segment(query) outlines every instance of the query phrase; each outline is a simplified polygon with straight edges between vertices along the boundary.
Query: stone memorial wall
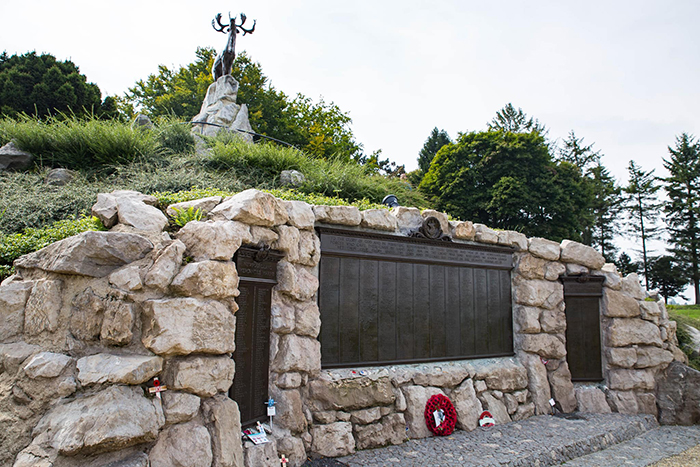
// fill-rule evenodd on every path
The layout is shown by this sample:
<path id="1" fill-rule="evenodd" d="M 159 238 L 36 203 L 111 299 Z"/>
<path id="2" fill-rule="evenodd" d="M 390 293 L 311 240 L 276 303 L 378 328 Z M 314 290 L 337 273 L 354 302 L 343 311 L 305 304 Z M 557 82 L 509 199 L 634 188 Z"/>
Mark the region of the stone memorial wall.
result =
<path id="1" fill-rule="evenodd" d="M 635 275 L 623 278 L 592 248 L 570 241 L 558 243 L 468 222 L 451 222 L 441 213 L 404 207 L 363 211 L 347 206 L 311 206 L 301 201 L 283 201 L 257 190 L 248 190 L 226 199 L 216 197 L 184 203 L 207 212 L 207 221 L 192 221 L 172 236 L 163 232 L 168 222 L 153 198 L 133 192 L 101 193 L 93 211 L 111 231 L 82 233 L 16 260 L 17 274 L 0 285 L 0 460 L 1 466 L 277 466 L 282 453 L 297 467 L 313 452 L 330 457 L 430 435 L 423 418 L 425 403 L 432 394 L 446 394 L 456 406 L 459 429 L 475 430 L 481 410 L 490 410 L 498 424 L 551 412 L 550 399 L 555 399 L 562 411 L 656 413 L 656 380 L 672 361 L 685 359 L 675 340 L 675 322 L 669 321 L 663 302 L 646 294 Z M 319 335 L 322 324 L 317 302 L 321 245 L 315 226 L 337 227 L 404 236 L 419 227 L 427 216 L 435 216 L 453 241 L 513 247 L 512 304 L 515 355 L 511 357 L 356 368 L 322 369 Z M 270 248 L 282 253 L 271 295 L 269 394 L 277 403 L 270 444 L 241 443 L 240 408 L 228 395 L 237 370 L 233 359 L 240 279 L 233 257 L 242 245 Z M 566 316 L 561 275 L 589 274 L 605 277 L 601 307 L 603 382 L 573 385 L 566 359 Z M 156 377 L 167 389 L 157 394 L 152 388 Z"/>

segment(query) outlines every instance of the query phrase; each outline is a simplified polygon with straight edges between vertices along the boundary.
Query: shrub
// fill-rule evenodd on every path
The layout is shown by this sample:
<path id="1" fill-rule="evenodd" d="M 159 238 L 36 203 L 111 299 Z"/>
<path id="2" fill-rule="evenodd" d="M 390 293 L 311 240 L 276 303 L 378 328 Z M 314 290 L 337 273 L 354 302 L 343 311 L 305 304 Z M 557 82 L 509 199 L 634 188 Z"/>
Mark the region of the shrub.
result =
<path id="1" fill-rule="evenodd" d="M 168 154 L 182 154 L 193 153 L 195 146 L 195 139 L 190 130 L 190 125 L 185 122 L 179 122 L 173 119 L 162 121 L 158 127 L 158 137 L 159 143 L 164 152 Z"/>
<path id="2" fill-rule="evenodd" d="M 194 207 L 190 207 L 186 209 L 184 208 L 182 209 L 174 208 L 176 215 L 172 217 L 173 222 L 180 227 L 184 227 L 188 222 L 193 221 L 200 221 L 203 216 L 201 209 L 196 209 L 196 211 Z"/>

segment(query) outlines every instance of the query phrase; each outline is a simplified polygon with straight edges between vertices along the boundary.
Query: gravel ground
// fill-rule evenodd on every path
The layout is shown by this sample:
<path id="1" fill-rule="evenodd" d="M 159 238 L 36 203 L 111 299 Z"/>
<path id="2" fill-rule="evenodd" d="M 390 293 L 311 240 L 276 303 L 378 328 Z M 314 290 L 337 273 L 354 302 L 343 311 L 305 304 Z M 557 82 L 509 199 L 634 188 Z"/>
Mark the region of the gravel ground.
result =
<path id="1" fill-rule="evenodd" d="M 700 444 L 692 448 L 687 450 L 680 454 L 671 457 L 654 464 L 653 467 L 683 467 L 700 466 Z"/>

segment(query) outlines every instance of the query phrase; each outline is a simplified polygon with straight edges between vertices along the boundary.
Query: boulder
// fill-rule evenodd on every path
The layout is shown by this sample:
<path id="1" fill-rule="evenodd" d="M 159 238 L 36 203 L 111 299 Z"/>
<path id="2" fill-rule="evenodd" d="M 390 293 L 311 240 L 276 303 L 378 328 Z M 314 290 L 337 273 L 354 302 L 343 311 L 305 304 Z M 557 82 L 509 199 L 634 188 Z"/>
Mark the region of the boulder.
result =
<path id="1" fill-rule="evenodd" d="M 635 318 L 640 316 L 640 305 L 637 300 L 624 293 L 609 289 L 604 289 L 603 306 L 602 311 L 605 316 L 623 318 Z"/>
<path id="2" fill-rule="evenodd" d="M 661 425 L 694 425 L 700 423 L 700 372 L 678 362 L 672 362 L 659 379 L 656 391 L 656 398 L 659 411 L 658 418 Z"/>
<path id="3" fill-rule="evenodd" d="M 531 417 L 535 415 L 535 404 L 531 402 L 530 403 L 522 404 L 518 406 L 515 413 L 511 417 L 513 421 L 519 421 L 524 420 Z"/>
<path id="4" fill-rule="evenodd" d="M 563 299 L 563 287 L 561 283 L 544 280 L 518 280 L 515 285 L 515 302 L 522 305 L 547 308 L 555 308 Z"/>
<path id="5" fill-rule="evenodd" d="M 545 274 L 544 277 L 546 280 L 553 281 L 557 281 L 561 275 L 563 275 L 566 271 L 566 266 L 559 262 L 550 262 L 546 264 L 544 270 Z"/>
<path id="6" fill-rule="evenodd" d="M 413 383 L 422 386 L 432 386 L 446 388 L 452 388 L 458 385 L 469 376 L 469 370 L 465 367 L 461 365 L 455 365 L 445 364 L 443 365 L 437 365 L 428 367 L 422 371 L 416 373 L 413 378 Z"/>
<path id="7" fill-rule="evenodd" d="M 515 331 L 521 333 L 539 333 L 541 329 L 539 319 L 541 310 L 539 308 L 516 305 L 513 310 L 515 327 Z"/>
<path id="8" fill-rule="evenodd" d="M 316 221 L 322 223 L 355 226 L 360 225 L 362 217 L 358 208 L 354 206 L 331 206 L 315 205 L 313 209 Z"/>
<path id="9" fill-rule="evenodd" d="M 249 445 L 244 448 L 244 460 L 243 467 L 276 467 L 280 465 L 280 459 L 277 450 L 276 442 L 271 442 L 258 445 Z"/>
<path id="10" fill-rule="evenodd" d="M 637 414 L 639 410 L 637 399 L 633 391 L 616 391 L 612 390 L 606 392 L 607 401 L 612 410 L 621 414 Z"/>
<path id="11" fill-rule="evenodd" d="M 215 207 L 220 204 L 223 198 L 220 196 L 212 196 L 204 198 L 172 204 L 167 207 L 166 214 L 172 217 L 177 217 L 179 213 L 187 212 L 191 207 L 194 212 L 200 211 L 199 212 L 203 218 Z"/>
<path id="12" fill-rule="evenodd" d="M 59 322 L 59 316 L 62 303 L 62 293 L 63 283 L 59 280 L 42 280 L 36 281 L 27 301 L 24 312 L 24 333 L 30 336 L 40 335 L 43 332 L 53 332 L 57 330 Z"/>
<path id="13" fill-rule="evenodd" d="M 174 467 L 178 466 L 199 467 L 211 467 L 213 458 L 210 433 L 205 426 L 193 421 L 187 423 L 171 426 L 165 429 L 150 452 L 149 457 L 151 467 Z"/>
<path id="14" fill-rule="evenodd" d="M 541 312 L 540 318 L 541 328 L 543 332 L 557 334 L 564 333 L 567 325 L 565 312 L 555 309 L 546 309 Z"/>
<path id="15" fill-rule="evenodd" d="M 297 335 L 315 338 L 319 336 L 321 325 L 321 320 L 319 308 L 316 302 L 307 302 L 296 307 L 295 314 L 295 326 L 294 331 Z"/>
<path id="16" fill-rule="evenodd" d="M 635 318 L 629 319 L 612 319 L 612 322 L 607 333 L 607 339 L 609 347 L 625 347 L 630 345 L 639 344 L 653 345 L 661 347 L 662 343 L 660 335 L 659 327 L 650 322 Z"/>
<path id="17" fill-rule="evenodd" d="M 349 422 L 335 422 L 327 425 L 314 425 L 311 430 L 311 435 L 313 439 L 311 449 L 314 452 L 326 457 L 336 457 L 348 455 L 355 452 L 355 442 L 352 432 L 352 424 Z"/>
<path id="18" fill-rule="evenodd" d="M 589 386 L 580 386 L 575 389 L 575 395 L 577 403 L 577 411 L 585 413 L 611 413 L 611 409 L 606 400 L 604 392 L 600 388 Z"/>
<path id="19" fill-rule="evenodd" d="M 559 365 L 557 369 L 549 373 L 549 380 L 551 388 L 551 392 L 554 399 L 559 402 L 564 413 L 569 413 L 574 411 L 577 406 L 577 401 L 575 396 L 574 387 L 571 380 L 571 374 L 567 362 L 565 361 Z"/>
<path id="20" fill-rule="evenodd" d="M 29 281 L 27 282 L 12 282 L 6 285 L 0 287 L 0 342 L 8 340 L 13 337 L 19 335 L 23 332 L 24 324 L 24 309 L 31 292 L 34 282 Z"/>
<path id="21" fill-rule="evenodd" d="M 279 375 L 277 382 L 277 386 L 283 389 L 291 389 L 298 388 L 302 383 L 302 377 L 300 373 L 294 372 L 290 372 Z"/>
<path id="22" fill-rule="evenodd" d="M 495 230 L 491 229 L 486 226 L 482 224 L 477 223 L 474 224 L 475 234 L 475 241 L 483 243 L 494 244 L 498 244 L 498 234 Z"/>
<path id="23" fill-rule="evenodd" d="M 19 258 L 14 263 L 19 270 L 26 269 L 39 269 L 50 272 L 81 275 L 95 277 L 103 277 L 124 265 L 140 259 L 153 249 L 153 244 L 147 239 L 139 235 L 127 233 L 88 231 L 54 243 L 42 249 Z"/>
<path id="24" fill-rule="evenodd" d="M 607 349 L 608 357 L 608 362 L 610 365 L 617 366 L 625 368 L 630 368 L 634 367 L 637 361 L 637 352 L 635 348 L 631 347 L 624 347 L 620 348 L 611 348 Z"/>
<path id="25" fill-rule="evenodd" d="M 216 219 L 220 218 L 237 221 L 250 225 L 256 225 L 270 227 L 286 223 L 289 217 L 285 206 L 271 194 L 254 189 L 248 189 L 229 198 L 214 208 L 210 213 L 210 217 Z"/>
<path id="26" fill-rule="evenodd" d="M 300 392 L 296 389 L 284 390 L 278 389 L 273 387 L 269 396 L 275 400 L 277 415 L 274 420 L 275 425 L 289 430 L 293 433 L 300 433 L 305 431 L 307 427 L 307 421 L 304 414 L 304 410 Z"/>
<path id="27" fill-rule="evenodd" d="M 301 439 L 290 436 L 285 436 L 285 437 L 277 439 L 277 450 L 280 455 L 285 455 L 289 460 L 291 466 L 301 466 L 307 459 L 304 443 Z"/>
<path id="28" fill-rule="evenodd" d="M 564 343 L 555 336 L 553 335 L 540 333 L 542 334 L 531 334 L 521 335 L 519 339 L 521 349 L 525 351 L 537 354 L 544 358 L 551 359 L 563 359 L 566 355 L 566 349 Z"/>
<path id="29" fill-rule="evenodd" d="M 141 277 L 140 270 L 137 266 L 131 265 L 115 271 L 109 275 L 108 279 L 109 283 L 120 289 L 127 291 L 134 291 L 142 289 L 143 285 Z"/>
<path id="30" fill-rule="evenodd" d="M 136 385 L 144 383 L 161 372 L 163 365 L 163 359 L 157 356 L 117 355 L 103 353 L 81 358 L 77 361 L 78 379 L 83 386 L 106 383 Z"/>
<path id="31" fill-rule="evenodd" d="M 306 181 L 306 177 L 300 172 L 296 170 L 283 170 L 280 174 L 280 184 L 283 186 L 298 187 L 302 185 Z"/>
<path id="32" fill-rule="evenodd" d="M 303 337 L 292 334 L 282 335 L 279 344 L 279 348 L 272 364 L 274 370 L 281 373 L 292 371 L 297 371 L 315 374 L 319 372 L 321 363 L 320 344 L 318 340 L 306 337 Z"/>
<path id="33" fill-rule="evenodd" d="M 143 303 L 143 329 L 142 342 L 150 350 L 157 354 L 165 356 L 176 355 L 186 355 L 192 353 L 200 353 L 221 354 L 233 352 L 235 348 L 234 334 L 235 324 L 235 319 L 227 307 L 216 301 L 206 301 L 194 298 L 176 298 L 172 299 L 148 300 Z"/>
<path id="34" fill-rule="evenodd" d="M 105 305 L 102 299 L 94 293 L 91 287 L 87 288 L 75 295 L 71 303 L 71 308 L 70 329 L 73 336 L 78 339 L 88 341 L 97 339 L 99 337 L 103 319 Z"/>
<path id="35" fill-rule="evenodd" d="M 237 105 L 236 100 L 239 83 L 229 74 L 222 76 L 209 86 L 198 115 L 193 118 L 192 122 L 210 123 L 213 125 L 203 124 L 193 124 L 192 133 L 210 136 L 214 136 L 225 127 L 245 141 L 252 142 L 252 136 L 248 132 L 252 131 L 248 116 L 248 108 L 246 104 Z"/>
<path id="36" fill-rule="evenodd" d="M 156 257 L 155 261 L 146 274 L 144 280 L 145 285 L 159 289 L 164 291 L 168 287 L 177 273 L 179 271 L 186 248 L 185 244 L 179 240 L 175 240 L 162 250 Z"/>
<path id="37" fill-rule="evenodd" d="M 641 317 L 643 319 L 651 322 L 658 325 L 659 324 L 662 312 L 657 302 L 651 301 L 640 301 L 639 305 Z"/>
<path id="38" fill-rule="evenodd" d="M 238 276 L 235 264 L 231 261 L 218 261 L 207 260 L 199 262 L 195 262 L 185 265 L 171 283 L 171 288 L 176 294 L 187 297 L 196 296 L 201 296 L 207 298 L 224 299 L 238 296 Z"/>
<path id="39" fill-rule="evenodd" d="M 34 429 L 34 444 L 50 446 L 62 454 L 68 456 L 99 451 L 113 451 L 137 444 L 154 441 L 165 421 L 160 404 L 156 399 L 148 399 L 143 396 L 143 390 L 137 387 L 111 386 L 103 391 L 77 399 L 54 408 L 44 416 Z"/>
<path id="40" fill-rule="evenodd" d="M 392 232 L 396 230 L 398 226 L 398 222 L 396 218 L 389 210 L 383 209 L 370 209 L 361 212 L 362 218 L 360 225 L 363 227 L 372 229 Z"/>
<path id="41" fill-rule="evenodd" d="M 289 219 L 287 223 L 299 229 L 310 230 L 314 228 L 315 220 L 315 215 L 311 205 L 305 202 L 296 200 L 288 201 L 280 200 L 280 203 L 286 208 Z"/>
<path id="42" fill-rule="evenodd" d="M 168 219 L 160 210 L 147 204 L 142 201 L 130 196 L 120 196 L 116 198 L 119 223 L 130 226 L 137 230 L 148 232 L 161 232 L 168 224 Z"/>
<path id="43" fill-rule="evenodd" d="M 301 301 L 306 301 L 313 297 L 317 292 L 319 285 L 319 281 L 317 277 L 311 273 L 304 267 L 295 265 L 283 260 L 278 263 L 277 268 L 277 283 L 275 290 L 290 296 L 295 299 Z"/>
<path id="44" fill-rule="evenodd" d="M 212 260 L 231 260 L 242 243 L 249 243 L 252 239 L 249 226 L 239 222 L 217 221 L 211 222 L 190 221 L 177 233 L 177 238 L 186 245 L 187 252 L 195 261 Z"/>
<path id="45" fill-rule="evenodd" d="M 59 376 L 66 367 L 73 362 L 72 358 L 66 355 L 49 352 L 41 352 L 29 358 L 23 369 L 25 374 L 32 379 L 40 378 L 51 378 Z"/>
<path id="46" fill-rule="evenodd" d="M 467 379 L 451 393 L 453 404 L 457 414 L 457 427 L 463 430 L 470 431 L 474 430 L 478 425 L 479 417 L 483 410 L 482 405 L 478 398 L 474 389 L 473 380 Z"/>
<path id="47" fill-rule="evenodd" d="M 11 375 L 17 372 L 19 368 L 26 359 L 35 354 L 41 351 L 41 347 L 25 343 L 26 342 L 18 342 L 7 344 L 0 344 L 0 373 L 4 372 Z"/>
<path id="48" fill-rule="evenodd" d="M 566 274 L 571 276 L 584 275 L 588 274 L 590 270 L 586 267 L 582 265 L 573 263 L 566 263 L 565 267 L 566 269 Z"/>
<path id="49" fill-rule="evenodd" d="M 569 240 L 565 240 L 561 242 L 561 261 L 565 263 L 576 263 L 591 269 L 601 269 L 605 263 L 605 259 L 598 251 L 591 247 Z"/>
<path id="50" fill-rule="evenodd" d="M 413 386 L 406 386 L 401 389 L 406 399 L 407 408 L 404 414 L 409 438 L 424 438 L 432 436 L 425 423 L 424 414 L 426 404 L 429 398 L 437 394 L 446 395 L 441 389 L 433 387 Z"/>
<path id="51" fill-rule="evenodd" d="M 527 371 L 524 366 L 513 360 L 502 360 L 499 365 L 495 365 L 484 375 L 483 375 L 488 388 L 492 390 L 499 390 L 503 392 L 510 392 L 528 387 Z M 482 377 L 481 373 L 477 371 L 477 377 Z"/>
<path id="52" fill-rule="evenodd" d="M 473 241 L 476 233 L 474 227 L 473 223 L 469 221 L 465 221 L 456 223 L 454 230 L 454 237 L 458 239 L 464 240 L 468 240 Z"/>
<path id="53" fill-rule="evenodd" d="M 646 297 L 646 293 L 642 287 L 640 281 L 639 276 L 635 273 L 631 273 L 622 279 L 622 292 L 638 300 L 644 300 Z"/>
<path id="54" fill-rule="evenodd" d="M 545 266 L 550 263 L 548 261 L 527 253 L 520 256 L 517 265 L 517 271 L 524 279 L 545 279 Z"/>
<path id="55" fill-rule="evenodd" d="M 20 150 L 13 142 L 9 142 L 0 148 L 0 171 L 9 170 L 13 170 L 22 171 L 28 169 L 33 161 L 34 157 L 31 153 Z"/>
<path id="56" fill-rule="evenodd" d="M 559 261 L 561 254 L 561 245 L 553 241 L 542 238 L 530 238 L 528 241 L 528 249 L 533 255 L 551 261 Z"/>
<path id="57" fill-rule="evenodd" d="M 132 304 L 119 301 L 108 301 L 105 306 L 104 311 L 104 316 L 101 327 L 100 336 L 102 343 L 114 346 L 119 346 L 129 344 L 133 338 L 134 313 Z"/>
<path id="58" fill-rule="evenodd" d="M 523 234 L 519 232 L 511 231 L 498 231 L 498 244 L 513 247 L 518 251 L 528 251 L 528 242 L 527 237 Z"/>
<path id="59" fill-rule="evenodd" d="M 320 240 L 313 232 L 307 231 L 300 231 L 299 250 L 299 263 L 307 266 L 314 267 L 320 262 L 321 250 Z"/>
<path id="60" fill-rule="evenodd" d="M 655 388 L 654 374 L 647 370 L 617 369 L 611 369 L 608 373 L 608 386 L 613 390 L 620 390 L 622 391 L 635 389 L 652 390 Z"/>
<path id="61" fill-rule="evenodd" d="M 537 415 L 548 414 L 552 411 L 548 400 L 552 397 L 548 379 L 546 367 L 539 356 L 525 352 L 518 352 L 518 359 L 526 369 L 528 373 L 528 389 L 532 397 Z"/>
<path id="62" fill-rule="evenodd" d="M 198 396 L 178 391 L 167 391 L 162 394 L 163 406 L 166 424 L 169 425 L 186 422 L 194 418 L 198 413 L 200 408 L 201 400 Z"/>
<path id="63" fill-rule="evenodd" d="M 278 240 L 279 236 L 276 232 L 271 229 L 266 227 L 256 226 L 250 226 L 251 244 L 261 246 L 270 246 Z"/>
<path id="64" fill-rule="evenodd" d="M 411 232 L 421 227 L 424 220 L 418 208 L 401 206 L 392 208 L 391 212 L 396 217 L 399 230 L 403 233 Z"/>
<path id="65" fill-rule="evenodd" d="M 97 195 L 97 201 L 95 205 L 93 205 L 91 211 L 92 215 L 100 219 L 100 220 L 107 229 L 114 227 L 118 222 L 118 209 L 116 197 L 109 194 L 101 193 Z"/>
<path id="66" fill-rule="evenodd" d="M 62 168 L 56 168 L 49 171 L 45 178 L 45 184 L 53 186 L 63 186 L 71 182 L 75 177 L 76 173 L 70 170 Z"/>
<path id="67" fill-rule="evenodd" d="M 281 225 L 276 228 L 278 235 L 278 240 L 273 246 L 273 248 L 286 254 L 286 260 L 292 263 L 299 261 L 299 254 L 300 232 L 296 227 L 284 225 Z"/>
<path id="68" fill-rule="evenodd" d="M 151 130 L 155 127 L 152 122 L 148 116 L 143 114 L 138 114 L 132 122 L 131 126 L 132 130 L 144 129 Z"/>
<path id="69" fill-rule="evenodd" d="M 403 414 L 390 414 L 383 418 L 380 422 L 369 425 L 355 427 L 355 431 L 356 445 L 357 449 L 367 449 L 385 446 L 389 444 L 397 445 L 402 443 L 406 440 L 405 419 Z"/>
<path id="70" fill-rule="evenodd" d="M 374 407 L 356 411 L 351 413 L 351 417 L 350 421 L 354 424 L 359 425 L 367 425 L 377 421 L 382 417 L 381 412 L 379 407 Z"/>
<path id="71" fill-rule="evenodd" d="M 491 392 L 485 392 L 478 395 L 482 403 L 483 408 L 491 413 L 497 425 L 505 424 L 512 421 L 510 416 L 504 403 L 496 398 Z"/>
<path id="72" fill-rule="evenodd" d="M 309 396 L 323 408 L 327 410 L 340 410 L 351 411 L 371 407 L 388 405 L 393 403 L 395 398 L 391 383 L 388 377 L 382 377 L 375 380 L 367 377 L 334 380 L 316 379 L 309 382 Z"/>
<path id="73" fill-rule="evenodd" d="M 181 390 L 203 397 L 210 397 L 220 392 L 227 392 L 232 383 L 235 371 L 235 365 L 233 360 L 226 356 L 214 357 L 195 356 L 169 361 L 166 368 L 163 380 L 170 389 Z"/>
<path id="74" fill-rule="evenodd" d="M 638 347 L 636 351 L 637 357 L 635 368 L 646 368 L 660 366 L 664 367 L 673 361 L 673 352 L 656 347 Z"/>
<path id="75" fill-rule="evenodd" d="M 202 402 L 202 415 L 209 425 L 212 442 L 213 460 L 212 467 L 238 467 L 242 465 L 243 455 L 241 441 L 240 412 L 237 403 L 224 394 L 220 394 Z"/>

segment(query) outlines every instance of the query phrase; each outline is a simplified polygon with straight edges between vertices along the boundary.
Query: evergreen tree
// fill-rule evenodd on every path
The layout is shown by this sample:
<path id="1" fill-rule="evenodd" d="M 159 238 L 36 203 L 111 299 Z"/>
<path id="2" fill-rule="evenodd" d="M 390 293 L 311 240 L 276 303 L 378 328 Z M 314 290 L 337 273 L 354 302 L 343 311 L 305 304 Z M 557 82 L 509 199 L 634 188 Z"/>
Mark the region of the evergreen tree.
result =
<path id="1" fill-rule="evenodd" d="M 616 266 L 618 271 L 623 277 L 629 274 L 634 273 L 638 273 L 640 266 L 639 262 L 634 262 L 626 252 L 622 252 L 614 262 Z"/>
<path id="2" fill-rule="evenodd" d="M 488 129 L 492 131 L 500 131 L 518 133 L 535 132 L 546 137 L 547 131 L 545 126 L 540 124 L 538 120 L 527 116 L 520 107 L 516 110 L 512 104 L 508 103 L 505 107 L 498 111 L 495 118 L 488 124 Z"/>
<path id="3" fill-rule="evenodd" d="M 641 240 L 642 248 L 642 265 L 647 288 L 649 284 L 648 276 L 649 270 L 647 240 L 654 238 L 658 235 L 659 229 L 656 223 L 658 219 L 661 207 L 657 197 L 657 193 L 661 187 L 658 183 L 653 171 L 644 172 L 634 161 L 630 161 L 628 167 L 629 178 L 628 185 L 624 188 L 625 196 L 625 208 L 629 215 L 627 225 L 630 232 Z"/>
<path id="4" fill-rule="evenodd" d="M 694 287 L 696 305 L 700 302 L 700 148 L 693 137 L 683 132 L 676 140 L 675 148 L 668 147 L 670 154 L 669 159 L 664 159 L 664 165 L 670 174 L 664 187 L 669 199 L 665 204 L 664 209 L 670 233 L 670 241 L 673 245 L 672 250 L 678 260 L 683 266 Z"/>
<path id="5" fill-rule="evenodd" d="M 683 266 L 678 264 L 674 257 L 666 255 L 649 259 L 648 286 L 659 291 L 667 303 L 669 298 L 677 296 L 684 288 L 688 282 Z"/>
<path id="6" fill-rule="evenodd" d="M 432 131 L 430 135 L 426 140 L 422 148 L 419 153 L 418 162 L 419 168 L 424 174 L 428 172 L 430 164 L 440 148 L 452 142 L 447 132 L 443 130 L 439 130 L 436 126 Z"/>
<path id="7" fill-rule="evenodd" d="M 590 170 L 589 175 L 585 179 L 592 192 L 593 200 L 591 207 L 591 213 L 593 221 L 591 225 L 584 233 L 584 242 L 598 249 L 608 262 L 613 262 L 617 252 L 613 241 L 619 232 L 619 216 L 622 206 L 621 189 L 605 167 L 598 161 L 597 165 Z"/>
<path id="8" fill-rule="evenodd" d="M 600 166 L 601 158 L 600 151 L 593 151 L 593 144 L 587 145 L 583 145 L 583 138 L 577 138 L 572 129 L 563 143 L 563 147 L 559 148 L 557 160 L 562 161 L 566 161 L 576 166 L 580 169 L 582 174 L 587 174 L 592 168 Z"/>

